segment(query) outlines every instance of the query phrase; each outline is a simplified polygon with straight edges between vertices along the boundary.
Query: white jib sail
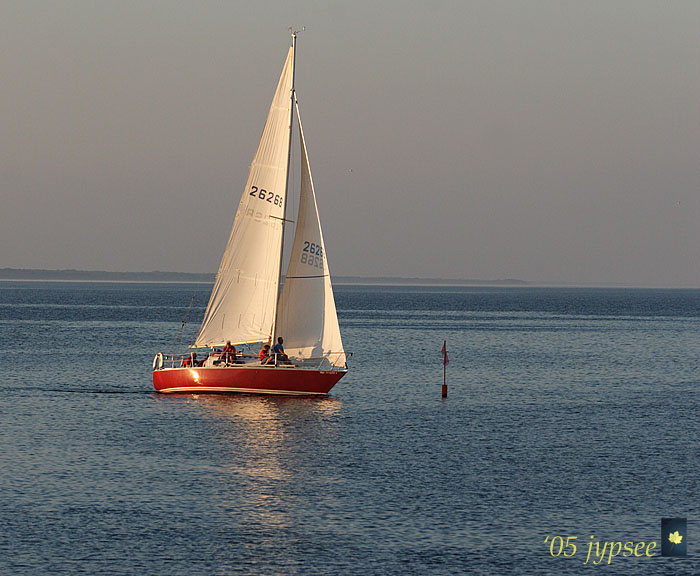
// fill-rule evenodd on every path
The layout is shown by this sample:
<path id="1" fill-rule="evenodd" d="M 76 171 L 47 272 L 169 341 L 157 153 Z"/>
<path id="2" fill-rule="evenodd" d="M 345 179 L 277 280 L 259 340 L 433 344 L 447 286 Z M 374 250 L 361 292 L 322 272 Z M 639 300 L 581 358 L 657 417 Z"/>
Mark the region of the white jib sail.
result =
<path id="1" fill-rule="evenodd" d="M 338 321 L 311 173 L 297 103 L 296 107 L 301 147 L 301 187 L 299 209 L 295 234 L 287 272 L 280 297 L 276 333 L 284 338 L 285 351 L 291 358 L 320 360 L 326 358 L 331 365 L 342 368 L 346 362 Z"/>
<path id="2" fill-rule="evenodd" d="M 233 226 L 199 333 L 193 347 L 221 346 L 228 340 L 235 344 L 265 341 L 270 340 L 279 286 L 279 274 L 281 263 L 281 251 L 291 129 L 291 96 L 293 76 L 293 47 L 289 51 L 266 122 L 235 217 Z"/>

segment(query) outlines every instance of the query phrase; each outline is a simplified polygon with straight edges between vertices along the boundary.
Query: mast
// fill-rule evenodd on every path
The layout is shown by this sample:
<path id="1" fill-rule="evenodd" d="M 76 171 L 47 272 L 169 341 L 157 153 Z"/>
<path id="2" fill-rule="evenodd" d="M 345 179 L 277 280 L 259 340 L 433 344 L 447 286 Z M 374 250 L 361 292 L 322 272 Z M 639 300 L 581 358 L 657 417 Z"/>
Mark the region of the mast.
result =
<path id="1" fill-rule="evenodd" d="M 285 185 L 285 191 L 283 203 L 282 229 L 278 277 L 278 290 L 274 305 L 273 321 L 270 339 L 271 344 L 275 342 L 277 323 L 277 318 L 279 303 L 279 298 L 281 291 L 281 283 L 284 248 L 284 239 L 286 216 L 287 197 L 289 192 L 289 169 L 291 162 L 291 147 L 295 93 L 296 42 L 296 39 L 298 31 L 294 30 L 291 34 L 292 40 L 292 85 L 290 95 L 290 109 L 289 120 L 288 137 L 287 178 Z M 302 27 L 302 32 L 305 28 L 306 27 Z"/>

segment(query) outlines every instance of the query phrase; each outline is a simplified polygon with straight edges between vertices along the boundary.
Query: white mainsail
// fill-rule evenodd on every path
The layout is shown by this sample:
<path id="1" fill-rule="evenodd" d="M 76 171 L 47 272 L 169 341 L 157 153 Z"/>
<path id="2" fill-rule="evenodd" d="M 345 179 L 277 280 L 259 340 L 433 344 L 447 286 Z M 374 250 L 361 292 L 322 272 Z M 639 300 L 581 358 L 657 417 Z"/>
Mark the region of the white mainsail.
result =
<path id="1" fill-rule="evenodd" d="M 346 362 L 338 321 L 314 189 L 298 107 L 296 102 L 301 152 L 301 185 L 299 209 L 292 249 L 278 308 L 276 334 L 284 337 L 285 352 L 291 357 L 297 359 L 327 359 L 332 365 L 343 367 Z"/>
<path id="2" fill-rule="evenodd" d="M 221 346 L 228 340 L 235 344 L 268 341 L 272 336 L 279 286 L 284 216 L 287 191 L 288 163 L 291 134 L 294 49 L 290 48 L 249 173 L 232 229 L 200 330 L 193 347 Z"/>

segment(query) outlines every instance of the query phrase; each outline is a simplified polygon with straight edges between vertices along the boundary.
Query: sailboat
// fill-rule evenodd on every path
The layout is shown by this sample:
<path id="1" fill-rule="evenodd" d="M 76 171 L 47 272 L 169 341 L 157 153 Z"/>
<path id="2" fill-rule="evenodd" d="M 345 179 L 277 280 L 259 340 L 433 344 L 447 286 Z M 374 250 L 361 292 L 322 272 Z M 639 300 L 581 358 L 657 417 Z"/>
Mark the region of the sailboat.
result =
<path id="1" fill-rule="evenodd" d="M 227 244 L 198 334 L 190 349 L 204 351 L 198 361 L 194 351 L 184 356 L 156 354 L 153 363 L 153 385 L 159 393 L 223 392 L 296 395 L 325 394 L 347 373 L 347 361 L 342 342 L 325 248 L 294 83 L 296 47 L 296 33 L 292 33 L 292 40 L 257 149 L 253 159 Z M 294 237 L 284 280 L 282 276 L 285 225 L 292 222 L 287 217 L 293 118 L 298 125 L 301 166 L 299 201 Z M 284 352 L 263 354 L 264 345 L 274 345 L 282 337 Z M 235 349 L 234 354 L 226 353 L 229 345 Z"/>

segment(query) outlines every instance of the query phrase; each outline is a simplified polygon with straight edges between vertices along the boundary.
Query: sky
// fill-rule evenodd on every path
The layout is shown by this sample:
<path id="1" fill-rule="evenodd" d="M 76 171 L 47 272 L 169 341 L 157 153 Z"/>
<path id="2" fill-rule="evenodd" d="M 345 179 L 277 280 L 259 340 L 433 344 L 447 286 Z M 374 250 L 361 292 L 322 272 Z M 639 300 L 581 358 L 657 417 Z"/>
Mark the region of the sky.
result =
<path id="1" fill-rule="evenodd" d="M 298 38 L 296 85 L 332 275 L 525 280 L 546 283 L 686 287 L 700 287 L 700 2 L 632 0 L 311 1 L 23 1 L 1 0 L 0 11 L 0 268 L 216 272 L 290 41 L 288 27 L 307 28 Z"/>

